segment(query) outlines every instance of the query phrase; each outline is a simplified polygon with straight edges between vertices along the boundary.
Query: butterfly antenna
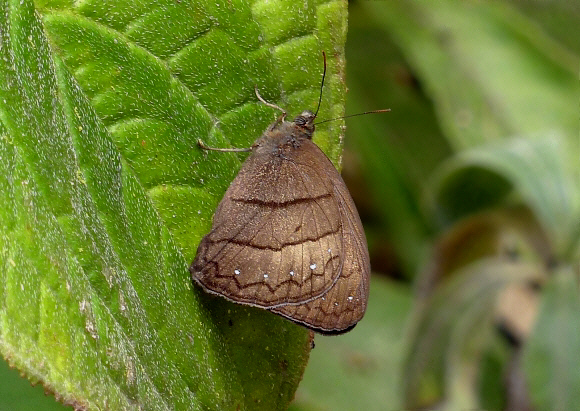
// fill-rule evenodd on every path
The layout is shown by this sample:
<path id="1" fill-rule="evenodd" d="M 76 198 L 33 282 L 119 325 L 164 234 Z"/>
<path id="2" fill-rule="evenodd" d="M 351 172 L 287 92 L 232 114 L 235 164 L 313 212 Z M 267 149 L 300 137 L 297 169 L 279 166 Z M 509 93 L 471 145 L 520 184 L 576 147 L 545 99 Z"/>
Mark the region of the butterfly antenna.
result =
<path id="1" fill-rule="evenodd" d="M 314 115 L 315 119 L 319 111 L 321 105 L 322 95 L 324 83 L 327 67 L 326 59 L 326 55 L 324 51 L 322 51 L 322 53 L 324 61 L 324 66 L 322 79 L 320 88 L 320 92 L 318 106 Z"/>
<path id="2" fill-rule="evenodd" d="M 318 125 L 324 123 L 347 118 L 359 116 L 368 114 L 379 113 L 389 112 L 392 110 L 390 109 L 378 109 L 380 110 L 365 111 L 367 112 L 360 113 L 344 116 L 339 117 L 321 121 L 319 122 L 314 123 L 314 125 Z"/>

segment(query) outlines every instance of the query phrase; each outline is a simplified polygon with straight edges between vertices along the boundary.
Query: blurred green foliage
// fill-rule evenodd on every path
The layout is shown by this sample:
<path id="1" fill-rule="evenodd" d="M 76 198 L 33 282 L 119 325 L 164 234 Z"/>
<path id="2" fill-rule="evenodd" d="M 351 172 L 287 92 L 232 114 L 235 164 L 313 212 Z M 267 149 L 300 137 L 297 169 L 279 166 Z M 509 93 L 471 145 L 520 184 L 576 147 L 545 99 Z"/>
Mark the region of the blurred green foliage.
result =
<path id="1" fill-rule="evenodd" d="M 580 3 L 565 1 L 353 1 L 349 6 L 349 30 L 346 47 L 347 65 L 347 114 L 388 107 L 392 112 L 347 120 L 343 173 L 365 223 L 374 273 L 368 311 L 363 321 L 350 333 L 339 337 L 316 337 L 310 361 L 291 407 L 293 411 L 416 409 L 504 409 L 565 410 L 577 408 L 580 382 L 579 332 L 580 306 L 578 261 L 580 256 L 580 207 L 578 115 L 580 39 L 576 34 L 580 21 Z M 152 37 L 146 44 L 162 55 L 172 51 Z M 278 39 L 288 29 L 271 21 L 273 39 Z M 308 14 L 295 30 L 312 23 L 313 16 Z M 251 129 L 245 139 L 249 142 L 259 130 Z M 248 120 L 242 112 L 230 122 Z M 289 76 L 289 88 L 300 80 Z M 44 398 L 47 404 L 54 405 L 52 398 Z"/>
<path id="2" fill-rule="evenodd" d="M 358 338 L 338 357 L 334 351 L 347 340 L 327 339 L 322 350 L 314 349 L 292 410 L 477 409 L 505 409 L 564 410 L 577 408 L 577 387 L 580 383 L 580 357 L 572 352 L 578 345 L 579 303 L 580 207 L 578 115 L 580 44 L 574 30 L 580 22 L 580 5 L 571 2 L 379 1 L 352 1 L 349 10 L 347 114 L 388 106 L 392 113 L 348 120 L 344 173 L 367 228 L 373 271 L 394 277 L 407 286 L 414 301 L 401 327 L 400 301 L 387 294 L 372 297 L 368 310 L 384 312 L 382 324 L 366 329 L 364 320 L 353 332 Z M 390 357 L 374 359 L 375 370 L 389 364 L 390 372 L 370 381 L 358 370 L 346 374 L 345 357 L 366 353 L 359 342 L 383 337 L 382 349 L 390 349 Z M 313 366 L 333 361 L 343 365 L 340 373 L 326 366 L 337 379 L 324 379 L 324 394 L 316 396 L 325 370 Z M 357 398 L 361 407 L 351 406 Z"/>

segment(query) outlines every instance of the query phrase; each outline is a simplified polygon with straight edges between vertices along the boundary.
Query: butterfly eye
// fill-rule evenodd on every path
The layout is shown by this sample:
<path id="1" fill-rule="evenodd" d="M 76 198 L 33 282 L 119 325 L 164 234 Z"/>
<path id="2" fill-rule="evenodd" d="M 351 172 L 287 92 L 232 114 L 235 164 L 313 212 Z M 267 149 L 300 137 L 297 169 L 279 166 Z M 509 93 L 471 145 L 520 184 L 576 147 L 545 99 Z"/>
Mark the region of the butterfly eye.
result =
<path id="1" fill-rule="evenodd" d="M 299 116 L 294 119 L 294 123 L 298 126 L 301 127 L 305 126 L 308 122 L 308 121 L 305 117 L 301 116 Z"/>

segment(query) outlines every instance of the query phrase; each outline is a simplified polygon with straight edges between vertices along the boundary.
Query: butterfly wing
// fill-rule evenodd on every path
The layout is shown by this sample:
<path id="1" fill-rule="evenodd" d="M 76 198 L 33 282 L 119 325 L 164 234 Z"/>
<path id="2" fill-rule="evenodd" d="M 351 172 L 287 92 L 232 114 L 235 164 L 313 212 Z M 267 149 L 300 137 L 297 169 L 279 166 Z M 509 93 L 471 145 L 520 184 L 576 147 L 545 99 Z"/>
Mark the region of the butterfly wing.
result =
<path id="1" fill-rule="evenodd" d="M 228 189 L 216 211 L 211 232 L 202 239 L 195 259 L 190 268 L 193 277 L 206 291 L 220 295 L 235 302 L 263 307 L 321 332 L 337 332 L 351 328 L 363 315 L 368 297 L 368 278 L 370 271 L 367 247 L 361 223 L 349 193 L 336 169 L 320 149 L 309 140 L 303 139 L 298 147 L 279 142 L 280 151 L 267 155 L 252 153 Z"/>

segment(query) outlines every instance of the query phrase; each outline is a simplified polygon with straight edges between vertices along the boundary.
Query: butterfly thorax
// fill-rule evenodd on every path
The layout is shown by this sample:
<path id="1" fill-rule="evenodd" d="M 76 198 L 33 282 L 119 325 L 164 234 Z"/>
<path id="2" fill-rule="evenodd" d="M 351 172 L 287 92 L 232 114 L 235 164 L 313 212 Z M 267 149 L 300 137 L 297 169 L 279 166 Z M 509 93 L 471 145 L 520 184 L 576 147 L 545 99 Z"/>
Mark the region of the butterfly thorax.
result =
<path id="1" fill-rule="evenodd" d="M 311 111 L 304 111 L 301 115 L 297 116 L 292 122 L 283 120 L 275 123 L 254 143 L 253 148 L 254 154 L 263 154 L 268 155 L 283 156 L 285 152 L 299 148 L 304 140 L 311 140 L 314 130 L 314 126 L 313 121 L 315 117 Z"/>

